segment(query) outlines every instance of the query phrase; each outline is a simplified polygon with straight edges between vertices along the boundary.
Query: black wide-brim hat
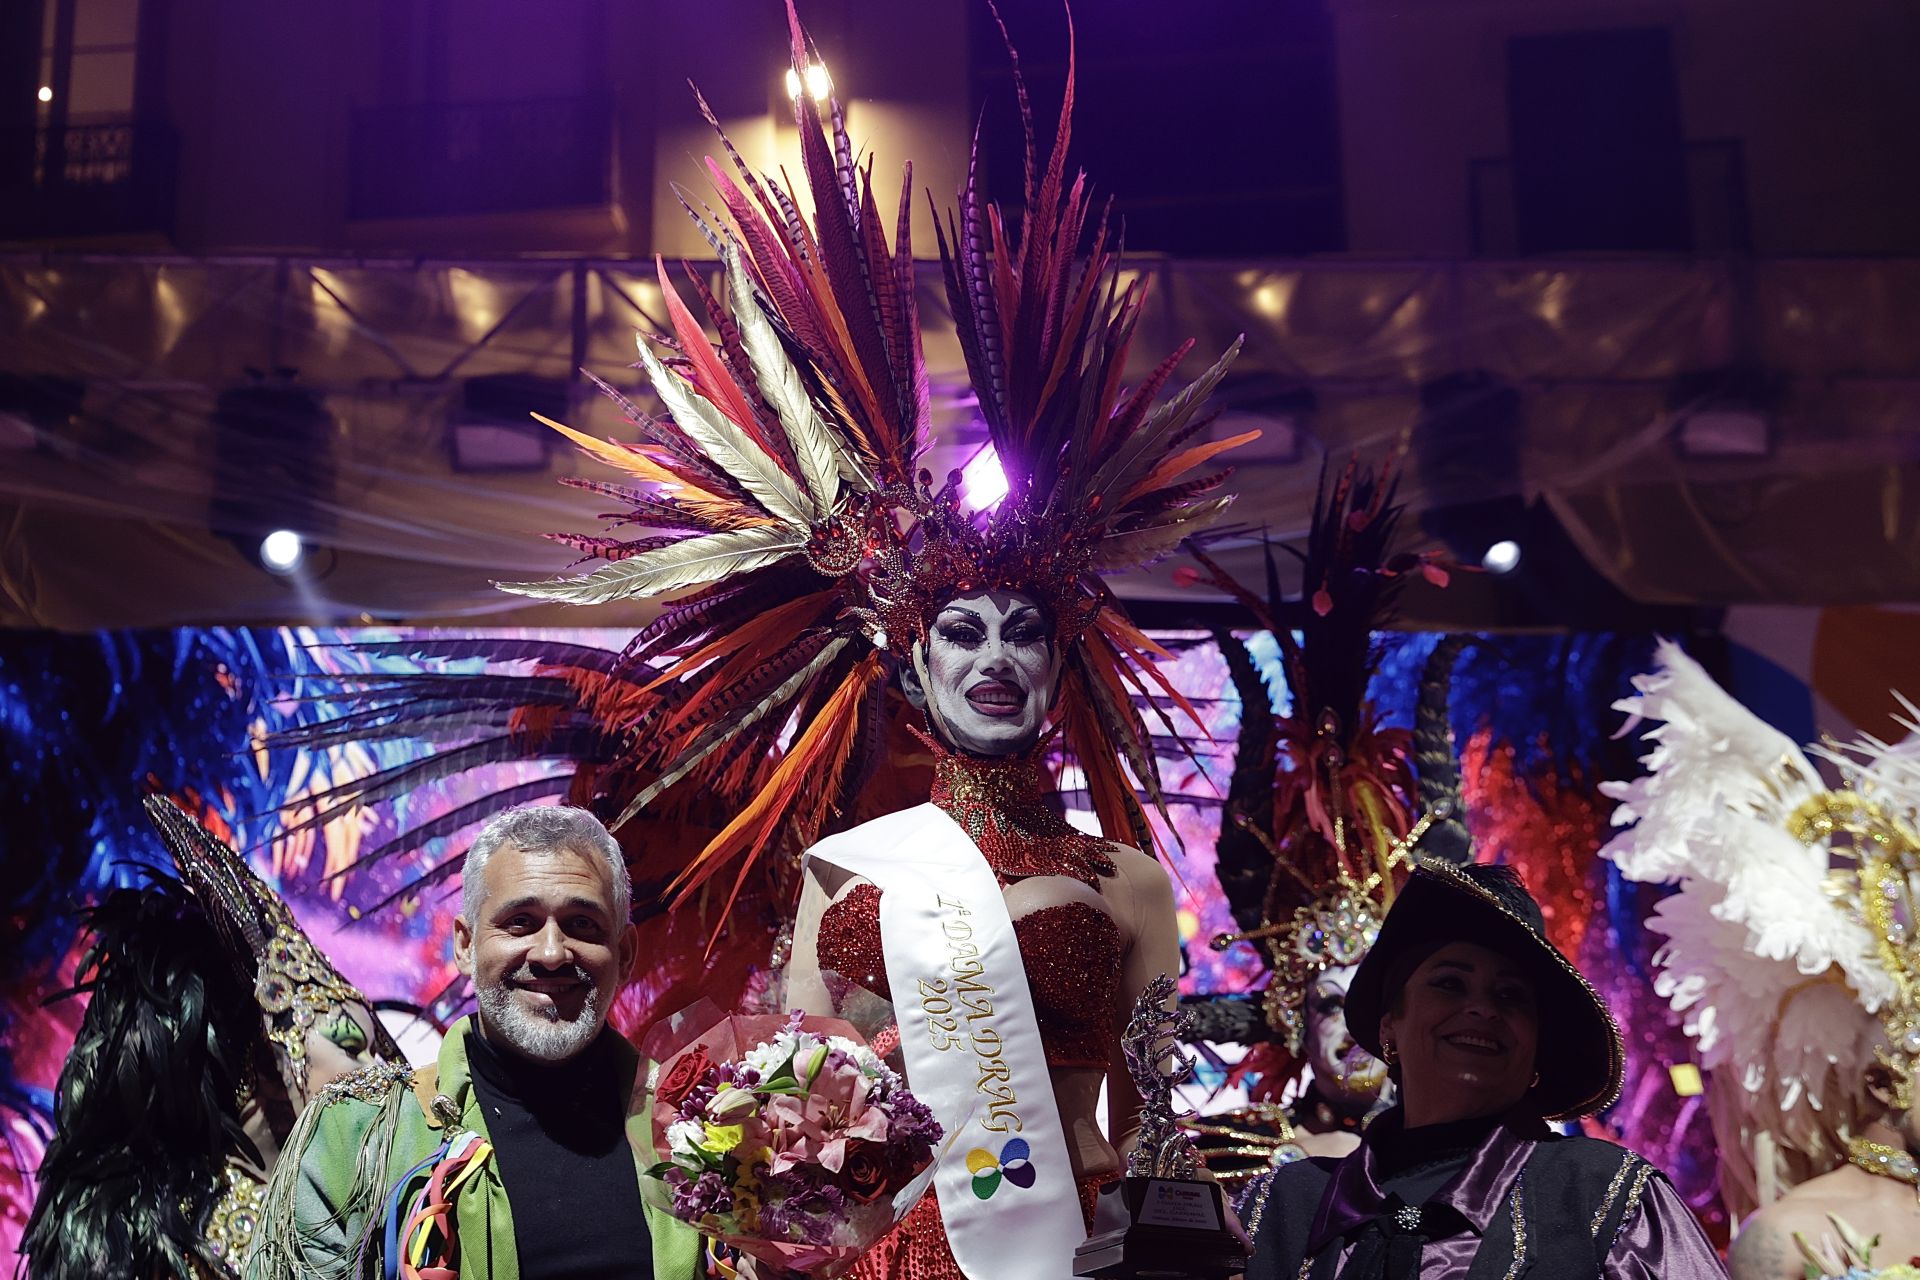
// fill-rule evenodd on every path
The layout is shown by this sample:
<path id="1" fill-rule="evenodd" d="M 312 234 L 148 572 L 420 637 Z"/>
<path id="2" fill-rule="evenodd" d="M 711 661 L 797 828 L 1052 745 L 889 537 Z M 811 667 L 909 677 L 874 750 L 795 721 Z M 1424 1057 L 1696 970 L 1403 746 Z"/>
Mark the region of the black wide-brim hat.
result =
<path id="1" fill-rule="evenodd" d="M 1539 1027 L 1536 1067 L 1540 1080 L 1528 1096 L 1546 1119 L 1570 1119 L 1595 1113 L 1615 1101 L 1622 1086 L 1624 1054 L 1620 1029 L 1602 998 L 1564 955 L 1546 938 L 1541 910 L 1512 868 L 1491 864 L 1458 864 L 1438 859 L 1423 859 L 1400 891 L 1381 926 L 1376 941 L 1355 972 L 1346 997 L 1347 1024 L 1354 1040 L 1381 1058 L 1379 1023 L 1397 993 L 1386 989 L 1390 978 L 1403 982 L 1411 968 L 1438 947 L 1461 941 L 1484 945 L 1524 965 L 1535 976 Z"/>

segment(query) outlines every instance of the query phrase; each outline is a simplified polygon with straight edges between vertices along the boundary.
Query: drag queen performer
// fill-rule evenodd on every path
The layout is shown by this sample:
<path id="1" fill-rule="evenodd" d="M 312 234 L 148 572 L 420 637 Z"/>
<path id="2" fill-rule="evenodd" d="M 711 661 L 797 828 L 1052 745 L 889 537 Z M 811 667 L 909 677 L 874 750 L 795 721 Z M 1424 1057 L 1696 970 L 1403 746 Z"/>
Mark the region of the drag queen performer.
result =
<path id="1" fill-rule="evenodd" d="M 1728 1256 L 1735 1280 L 1766 1280 L 1851 1274 L 1871 1245 L 1873 1267 L 1904 1265 L 1920 1254 L 1920 1122 L 1913 1089 L 1920 1062 L 1920 957 L 1913 940 L 1920 885 L 1920 739 L 1803 750 L 1729 696 L 1678 646 L 1662 644 L 1656 671 L 1636 679 L 1637 695 L 1616 705 L 1638 719 L 1655 720 L 1648 776 L 1605 788 L 1620 802 L 1614 821 L 1632 825 L 1603 850 L 1629 878 L 1677 884 L 1647 924 L 1666 938 L 1657 988 L 1681 1015 L 1711 1075 L 1707 1094 L 1720 1157 L 1721 1190 L 1733 1217 L 1750 1213 Z M 1846 785 L 1828 790 L 1811 754 L 1839 772 Z"/>
<path id="2" fill-rule="evenodd" d="M 614 826 L 676 786 L 737 786 L 748 775 L 750 801 L 680 875 L 683 893 L 727 868 L 735 892 L 769 843 L 805 848 L 866 781 L 886 717 L 890 674 L 924 710 L 937 760 L 934 802 L 862 825 L 814 847 L 795 942 L 796 980 L 823 1004 L 834 995 L 821 969 L 892 993 L 908 1077 L 956 1138 L 930 1198 L 873 1255 L 873 1273 L 1059 1280 L 1085 1232 L 1083 1189 L 1119 1167 L 1095 1120 L 1096 1097 L 1117 1056 L 1118 1013 L 1153 975 L 1178 968 L 1169 880 L 1140 849 L 1150 841 L 1134 787 L 1160 799 L 1143 704 L 1171 734 L 1153 644 L 1129 622 L 1096 575 L 1161 559 L 1227 507 L 1214 457 L 1249 437 L 1208 440 L 1199 411 L 1235 352 L 1163 400 L 1186 346 L 1123 389 L 1129 337 L 1145 299 L 1120 272 L 1084 179 L 1065 173 L 1072 84 L 1045 164 L 1030 155 L 1018 231 L 969 184 L 939 237 L 950 309 L 1008 495 L 988 510 L 968 510 L 954 475 L 939 486 L 919 466 L 931 421 L 909 237 L 911 173 L 903 183 L 891 248 L 866 166 L 853 155 L 837 106 L 795 100 L 812 216 L 733 155 L 734 173 L 708 162 L 725 215 L 700 219 L 723 264 L 725 305 L 689 272 L 716 344 L 661 270 L 678 353 L 672 369 L 642 340 L 639 354 L 668 418 L 621 403 L 645 442 L 626 447 L 567 432 L 593 455 L 656 488 L 586 484 L 627 504 L 624 522 L 663 532 L 631 541 L 569 539 L 607 563 L 586 576 L 505 587 L 571 603 L 679 596 L 629 650 L 630 663 L 653 666 L 602 709 L 633 745 L 622 765 L 654 778 Z M 1042 753 L 1057 745 L 1081 771 L 1106 840 L 1076 833 L 1053 808 Z M 1126 1073 L 1113 1074 L 1117 1141 L 1127 1137 Z M 794 65 L 808 61 L 806 37 L 791 22 Z"/>
<path id="3" fill-rule="evenodd" d="M 1096 1115 L 1103 1084 L 1112 1089 L 1107 1127 L 1122 1144 L 1137 1126 L 1137 1103 L 1118 1055 L 1118 1030 L 1135 998 L 1154 976 L 1180 969 L 1170 879 L 1158 863 L 1139 851 L 1076 832 L 1054 810 L 1040 742 L 1061 676 L 1061 650 L 1039 600 L 1017 591 L 958 596 L 942 605 L 901 675 L 910 699 L 927 713 L 936 761 L 932 803 L 830 837 L 810 851 L 797 924 L 790 997 L 813 1010 L 831 1012 L 839 1002 L 838 981 L 851 980 L 896 1001 L 908 1074 L 917 1089 L 951 1099 L 979 1096 L 965 1163 L 950 1161 L 939 1195 L 928 1197 L 854 1272 L 861 1277 L 985 1275 L 1008 1269 L 1004 1251 L 1056 1251 L 1053 1267 L 1068 1267 L 1095 1189 L 1121 1169 Z M 989 1204 L 977 1192 L 1001 1190 L 994 1172 L 1005 1175 L 1004 1204 Z"/>

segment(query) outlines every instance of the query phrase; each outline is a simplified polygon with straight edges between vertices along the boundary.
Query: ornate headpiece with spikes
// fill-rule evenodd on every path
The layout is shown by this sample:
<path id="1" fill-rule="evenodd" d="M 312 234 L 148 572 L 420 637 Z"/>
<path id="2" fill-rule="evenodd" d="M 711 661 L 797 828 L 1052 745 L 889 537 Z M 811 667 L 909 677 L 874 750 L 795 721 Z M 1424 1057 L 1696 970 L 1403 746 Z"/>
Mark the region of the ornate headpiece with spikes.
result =
<path id="1" fill-rule="evenodd" d="M 1159 650 L 1131 624 L 1096 575 L 1159 559 L 1226 509 L 1221 470 L 1193 480 L 1188 474 L 1243 439 L 1199 443 L 1201 405 L 1221 379 L 1238 343 L 1191 386 L 1155 405 L 1188 348 L 1183 346 L 1125 396 L 1119 383 L 1144 295 L 1138 283 L 1120 287 L 1117 258 L 1082 176 L 1066 178 L 1072 70 L 1052 151 L 1038 175 L 1030 148 L 1020 231 L 982 200 L 976 156 L 957 213 L 938 234 L 949 300 L 976 393 L 1010 492 L 988 517 L 963 510 L 954 478 L 939 487 L 916 465 L 929 440 L 929 395 L 913 287 L 908 168 L 891 247 L 867 167 L 856 162 L 838 104 L 794 100 L 813 219 L 777 184 L 754 173 L 723 136 L 734 174 L 708 160 L 723 212 L 694 215 L 724 265 L 726 307 L 689 273 L 718 341 L 711 341 L 661 266 L 661 283 L 680 356 L 672 369 L 641 343 L 640 359 L 669 416 L 656 419 L 613 393 L 647 443 L 616 446 L 551 423 L 594 456 L 650 485 L 644 490 L 584 483 L 627 504 L 622 520 L 663 533 L 633 541 L 563 538 L 607 563 L 583 577 L 500 585 L 513 592 L 581 604 L 676 596 L 628 652 L 632 664 L 657 664 L 657 675 L 619 710 L 633 748 L 621 765 L 652 778 L 614 826 L 684 779 L 752 780 L 753 797 L 680 878 L 688 889 L 743 853 L 736 892 L 755 853 L 787 822 L 807 841 L 827 818 L 861 727 L 877 716 L 887 650 L 905 656 L 954 594 L 1005 587 L 1033 594 L 1049 614 L 1067 659 L 1058 714 L 1108 835 L 1144 844 L 1145 825 L 1119 758 L 1158 803 L 1158 770 L 1134 699 L 1176 695 L 1152 666 Z M 789 3 L 793 61 L 805 64 L 808 42 Z"/>
<path id="2" fill-rule="evenodd" d="M 372 1011 L 372 1002 L 340 974 L 308 938 L 288 908 L 235 851 L 168 798 L 149 794 L 142 803 L 172 854 L 178 870 L 220 938 L 223 950 L 253 987 L 254 997 L 266 1019 L 266 1035 L 281 1052 L 288 1085 L 305 1092 L 307 1069 L 306 1035 L 319 1017 L 331 1008 L 357 1002 Z M 378 1019 L 372 1018 L 373 1050 L 385 1061 L 403 1063 L 406 1058 Z"/>
<path id="3" fill-rule="evenodd" d="M 1416 793 L 1409 734 L 1380 726 L 1366 695 L 1376 652 L 1371 634 L 1388 620 L 1402 574 L 1417 567 L 1439 573 L 1425 558 L 1389 556 L 1399 514 L 1391 462 L 1371 471 L 1351 462 L 1336 476 L 1324 472 L 1304 554 L 1300 635 L 1279 617 L 1283 603 L 1270 562 L 1268 601 L 1255 597 L 1198 550 L 1215 583 L 1235 596 L 1279 644 L 1293 708 L 1284 718 L 1256 715 L 1268 702 L 1267 691 L 1243 646 L 1229 634 L 1218 636 L 1243 703 L 1241 742 L 1221 840 L 1220 875 L 1242 931 L 1215 937 L 1216 949 L 1244 939 L 1263 942 L 1272 973 L 1261 1002 L 1268 1026 L 1297 1066 L 1306 1030 L 1305 1002 L 1315 976 L 1329 968 L 1357 964 L 1371 945 L 1410 861 L 1408 850 L 1457 808 L 1445 694 L 1458 639 L 1445 640 L 1423 682 L 1419 739 L 1437 745 L 1444 767 L 1420 778 L 1429 814 L 1414 822 Z"/>
<path id="4" fill-rule="evenodd" d="M 1664 722 L 1649 731 L 1648 775 L 1601 788 L 1618 803 L 1615 825 L 1632 824 L 1601 851 L 1631 880 L 1677 883 L 1679 890 L 1659 903 L 1647 927 L 1666 938 L 1655 988 L 1679 1011 L 1713 1077 L 1713 1117 L 1723 1153 L 1723 1190 L 1742 1213 L 1764 1198 L 1768 1182 L 1797 1183 L 1844 1160 L 1864 1071 L 1876 1059 L 1892 1072 L 1898 1109 L 1911 1109 L 1920 1061 L 1920 952 L 1913 935 L 1920 903 L 1920 734 L 1890 746 L 1875 739 L 1806 753 L 1727 694 L 1677 645 L 1661 643 L 1656 671 L 1635 679 L 1636 695 L 1615 704 L 1634 719 Z M 1842 789 L 1827 788 L 1811 757 L 1824 758 L 1844 775 Z"/>

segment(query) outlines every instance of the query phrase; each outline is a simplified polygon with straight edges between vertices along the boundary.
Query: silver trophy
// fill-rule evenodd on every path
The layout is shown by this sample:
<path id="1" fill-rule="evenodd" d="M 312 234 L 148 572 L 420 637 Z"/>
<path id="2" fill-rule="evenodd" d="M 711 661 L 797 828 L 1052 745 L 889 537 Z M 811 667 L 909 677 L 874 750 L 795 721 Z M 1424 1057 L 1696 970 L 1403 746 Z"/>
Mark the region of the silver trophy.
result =
<path id="1" fill-rule="evenodd" d="M 1074 1275 L 1107 1278 L 1215 1278 L 1241 1271 L 1245 1260 L 1239 1240 L 1229 1228 L 1219 1185 L 1202 1178 L 1200 1158 L 1174 1119 L 1173 1090 L 1193 1074 L 1195 1060 L 1180 1047 L 1189 1030 L 1191 1014 L 1171 1007 L 1176 991 L 1174 980 L 1163 973 L 1149 984 L 1137 1000 L 1122 1039 L 1123 1054 L 1142 1103 L 1141 1124 L 1124 1180 L 1101 1196 L 1092 1236 L 1076 1250 Z"/>

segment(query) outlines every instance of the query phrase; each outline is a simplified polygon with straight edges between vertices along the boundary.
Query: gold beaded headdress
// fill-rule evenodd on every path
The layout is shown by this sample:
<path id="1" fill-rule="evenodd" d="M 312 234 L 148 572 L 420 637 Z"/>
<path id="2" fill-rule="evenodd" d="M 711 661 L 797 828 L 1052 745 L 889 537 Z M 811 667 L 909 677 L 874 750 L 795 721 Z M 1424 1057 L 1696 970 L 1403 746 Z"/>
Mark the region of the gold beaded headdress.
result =
<path id="1" fill-rule="evenodd" d="M 642 341 L 639 356 L 666 415 L 654 417 L 611 390 L 644 443 L 614 445 L 550 423 L 645 488 L 576 482 L 623 503 L 620 521 L 654 531 L 639 539 L 561 538 L 604 564 L 585 576 L 500 585 L 508 591 L 578 604 L 665 597 L 672 601 L 626 654 L 638 678 L 597 713 L 625 732 L 631 748 L 615 766 L 652 779 L 613 823 L 616 828 L 681 780 L 750 792 L 752 798 L 679 877 L 685 891 L 738 857 L 737 894 L 755 855 L 783 827 L 807 842 L 838 806 L 847 763 L 879 715 L 888 654 L 908 655 L 942 605 L 956 595 L 998 588 L 1031 593 L 1049 615 L 1065 660 L 1057 715 L 1107 836 L 1139 844 L 1148 839 L 1134 784 L 1159 803 L 1158 768 L 1139 706 L 1178 697 L 1153 667 L 1160 650 L 1133 625 L 1097 576 L 1162 558 L 1225 511 L 1224 470 L 1191 474 L 1243 439 L 1204 440 L 1201 410 L 1238 348 L 1238 342 L 1196 381 L 1159 403 L 1190 343 L 1124 394 L 1120 383 L 1145 295 L 1139 281 L 1121 285 L 1117 256 L 1084 179 L 1064 170 L 1073 96 L 1070 74 L 1058 129 L 1043 169 L 1029 152 L 1019 229 L 982 197 L 976 156 L 956 216 L 937 228 L 949 306 L 989 438 L 1010 490 L 989 514 L 965 509 L 955 475 L 939 485 L 917 465 L 930 437 L 930 387 L 921 348 L 910 234 L 911 168 L 903 183 L 891 246 L 867 166 L 854 155 L 838 104 L 794 99 L 812 219 L 780 185 L 752 170 L 721 134 L 732 171 L 708 159 L 720 209 L 693 215 L 722 264 L 724 307 L 701 274 L 687 271 L 712 336 L 659 267 L 677 355 L 671 368 Z M 808 62 L 808 42 L 789 3 L 794 65 Z M 1024 84 L 1019 105 L 1033 137 Z"/>
<path id="2" fill-rule="evenodd" d="M 1825 850 L 1837 865 L 1829 874 L 1829 892 L 1835 904 L 1864 926 L 1885 982 L 1875 1012 L 1886 1032 L 1886 1044 L 1876 1048 L 1876 1057 L 1894 1075 L 1896 1108 L 1903 1113 L 1913 1107 L 1915 1075 L 1920 1065 L 1920 947 L 1915 946 L 1916 906 L 1920 906 L 1920 832 L 1916 832 L 1911 797 L 1872 798 L 1852 788 L 1818 793 L 1802 802 L 1787 819 L 1788 831 L 1809 847 Z M 1871 766 L 1857 777 L 1858 786 L 1873 787 L 1875 780 Z"/>
<path id="3" fill-rule="evenodd" d="M 373 1051 L 388 1062 L 401 1063 L 406 1060 L 391 1036 L 372 1014 L 372 1002 L 345 979 L 310 941 L 282 900 L 257 876 L 240 855 L 168 798 L 151 794 L 143 800 L 148 814 L 171 852 L 183 880 L 195 896 L 242 975 L 251 979 L 269 1040 L 279 1049 L 288 1084 L 304 1090 L 307 1076 L 307 1034 L 319 1018 L 352 1002 L 365 1006 L 371 1019 Z"/>

